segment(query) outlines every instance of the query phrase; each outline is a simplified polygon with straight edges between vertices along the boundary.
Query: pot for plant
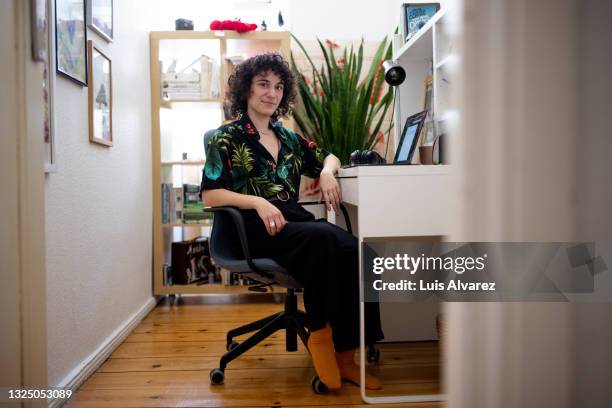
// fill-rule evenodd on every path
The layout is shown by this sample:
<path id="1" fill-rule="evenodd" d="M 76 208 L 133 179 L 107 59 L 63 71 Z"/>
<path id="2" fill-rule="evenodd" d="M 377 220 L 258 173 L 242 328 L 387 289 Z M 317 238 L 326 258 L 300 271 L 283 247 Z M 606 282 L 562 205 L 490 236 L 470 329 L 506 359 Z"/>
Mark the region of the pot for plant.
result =
<path id="1" fill-rule="evenodd" d="M 430 146 L 420 146 L 419 149 L 419 159 L 421 164 L 424 165 L 429 165 L 433 164 L 433 146 L 429 145 Z"/>

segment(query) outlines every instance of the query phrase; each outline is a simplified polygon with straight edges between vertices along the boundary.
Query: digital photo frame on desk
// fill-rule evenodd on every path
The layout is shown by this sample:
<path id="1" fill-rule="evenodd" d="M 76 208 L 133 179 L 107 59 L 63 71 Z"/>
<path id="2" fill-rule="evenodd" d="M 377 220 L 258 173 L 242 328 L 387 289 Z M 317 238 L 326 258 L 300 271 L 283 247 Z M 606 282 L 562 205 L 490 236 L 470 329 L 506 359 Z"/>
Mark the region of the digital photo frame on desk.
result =
<path id="1" fill-rule="evenodd" d="M 410 164 L 416 148 L 421 130 L 428 111 L 423 111 L 407 118 L 398 144 L 394 160 L 394 164 Z"/>

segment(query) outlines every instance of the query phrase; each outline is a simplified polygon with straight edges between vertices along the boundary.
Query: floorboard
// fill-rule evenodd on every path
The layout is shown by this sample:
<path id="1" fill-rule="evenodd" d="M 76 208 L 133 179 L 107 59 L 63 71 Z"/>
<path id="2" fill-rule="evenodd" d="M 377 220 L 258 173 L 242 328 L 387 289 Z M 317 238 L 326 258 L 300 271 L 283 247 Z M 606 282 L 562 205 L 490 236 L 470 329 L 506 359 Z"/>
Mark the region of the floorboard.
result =
<path id="1" fill-rule="evenodd" d="M 209 299 L 190 298 L 171 305 L 166 300 L 153 310 L 90 378 L 79 388 L 65 407 L 318 407 L 366 407 L 361 398 L 358 387 L 345 382 L 339 392 L 317 395 L 311 390 L 310 381 L 314 373 L 309 354 L 300 343 L 297 353 L 285 352 L 283 334 L 279 332 L 229 364 L 225 372 L 225 383 L 217 387 L 210 384 L 209 371 L 219 365 L 219 358 L 225 350 L 225 331 L 282 310 L 282 303 L 238 303 L 234 301 L 216 304 Z M 384 385 L 384 390 L 369 395 L 431 394 L 440 392 L 439 357 L 437 342 L 381 343 L 381 358 L 378 363 L 369 365 L 368 369 L 380 377 Z M 440 403 L 419 403 L 415 404 L 386 404 L 379 407 L 440 407 Z"/>

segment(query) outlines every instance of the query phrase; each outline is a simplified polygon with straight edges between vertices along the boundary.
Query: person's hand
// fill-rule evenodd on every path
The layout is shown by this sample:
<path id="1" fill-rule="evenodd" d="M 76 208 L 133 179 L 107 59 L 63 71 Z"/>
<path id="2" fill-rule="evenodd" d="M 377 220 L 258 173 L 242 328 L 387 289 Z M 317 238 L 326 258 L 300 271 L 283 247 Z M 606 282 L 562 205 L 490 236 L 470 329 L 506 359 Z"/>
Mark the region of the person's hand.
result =
<path id="1" fill-rule="evenodd" d="M 281 211 L 267 200 L 259 196 L 258 199 L 254 207 L 265 226 L 269 235 L 273 236 L 282 230 L 287 223 Z"/>
<path id="2" fill-rule="evenodd" d="M 332 209 L 336 212 L 342 200 L 342 196 L 340 187 L 338 182 L 334 176 L 331 172 L 322 171 L 320 175 L 320 179 L 319 184 L 323 199 L 326 203 L 329 211 L 333 210 Z"/>

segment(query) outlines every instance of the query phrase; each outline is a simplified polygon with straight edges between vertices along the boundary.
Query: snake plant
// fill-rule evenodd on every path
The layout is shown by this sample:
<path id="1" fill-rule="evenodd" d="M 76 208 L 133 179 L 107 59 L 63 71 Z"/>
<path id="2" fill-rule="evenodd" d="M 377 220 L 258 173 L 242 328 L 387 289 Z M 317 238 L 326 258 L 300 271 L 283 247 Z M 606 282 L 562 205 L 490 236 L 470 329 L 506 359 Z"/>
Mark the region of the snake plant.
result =
<path id="1" fill-rule="evenodd" d="M 341 59 L 337 61 L 333 50 L 334 44 L 327 40 L 327 47 L 317 38 L 324 60 L 319 70 L 315 65 L 300 41 L 292 35 L 312 68 L 312 80 L 297 68 L 293 52 L 291 54 L 291 66 L 297 80 L 298 92 L 302 103 L 293 111 L 293 117 L 305 136 L 315 140 L 317 145 L 335 154 L 343 164 L 347 163 L 350 153 L 355 150 L 366 150 L 373 149 L 379 140 L 377 136 L 381 130 L 384 118 L 392 102 L 393 90 L 385 85 L 381 62 L 391 58 L 391 43 L 385 37 L 376 50 L 370 67 L 364 79 L 360 81 L 365 51 L 362 40 L 356 53 L 352 45 L 349 50 L 344 46 Z"/>

